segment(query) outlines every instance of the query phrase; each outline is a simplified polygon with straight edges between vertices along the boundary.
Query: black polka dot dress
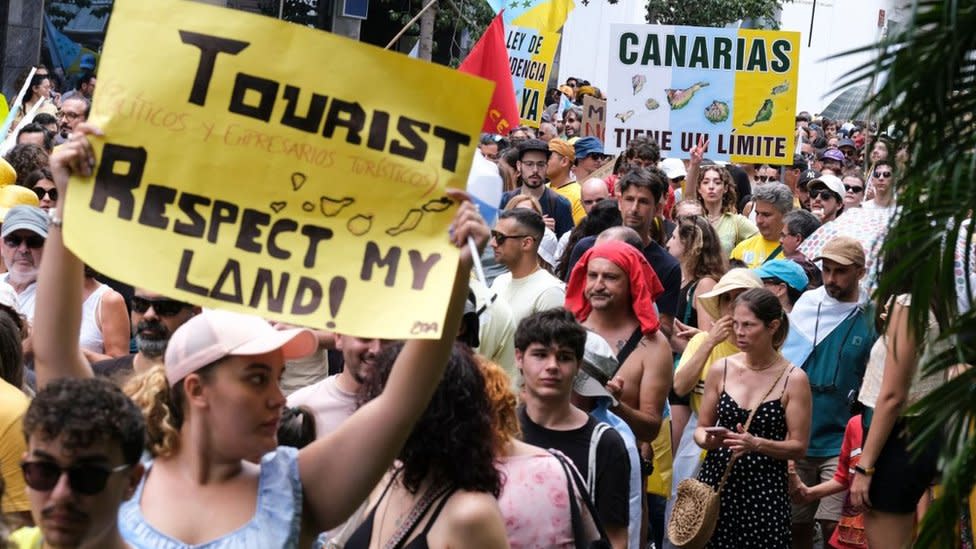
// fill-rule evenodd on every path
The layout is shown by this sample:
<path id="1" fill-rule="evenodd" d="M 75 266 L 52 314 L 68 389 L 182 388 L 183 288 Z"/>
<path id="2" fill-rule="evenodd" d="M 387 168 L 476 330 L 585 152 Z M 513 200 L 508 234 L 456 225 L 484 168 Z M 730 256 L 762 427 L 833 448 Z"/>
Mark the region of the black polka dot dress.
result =
<path id="1" fill-rule="evenodd" d="M 746 453 L 736 461 L 720 497 L 721 501 L 719 520 L 715 531 L 707 547 L 737 549 L 770 549 L 791 547 L 791 511 L 788 493 L 787 461 L 773 458 L 759 453 Z M 787 432 L 785 410 L 779 399 L 764 401 L 758 409 L 748 431 L 755 436 L 776 441 L 785 440 Z M 698 478 L 714 487 L 718 486 L 731 456 L 729 448 L 708 451 Z M 737 424 L 745 424 L 750 411 L 742 408 L 724 389 L 719 400 L 719 425 L 734 431 Z"/>

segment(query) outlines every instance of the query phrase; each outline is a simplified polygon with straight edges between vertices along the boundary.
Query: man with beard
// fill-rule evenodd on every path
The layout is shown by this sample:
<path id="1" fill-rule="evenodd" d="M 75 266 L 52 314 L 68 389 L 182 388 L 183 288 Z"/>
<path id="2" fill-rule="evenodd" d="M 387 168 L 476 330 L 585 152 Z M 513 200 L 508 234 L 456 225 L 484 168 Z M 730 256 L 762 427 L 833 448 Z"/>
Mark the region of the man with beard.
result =
<path id="1" fill-rule="evenodd" d="M 555 233 L 558 237 L 572 229 L 574 225 L 572 211 L 572 206 L 568 200 L 546 186 L 546 175 L 550 150 L 548 144 L 542 141 L 534 139 L 528 139 L 518 145 L 518 159 L 516 164 L 520 186 L 514 190 L 503 193 L 499 208 L 504 209 L 510 199 L 519 194 L 526 194 L 536 199 L 539 203 L 542 211 L 543 219 L 547 227 Z"/>
<path id="2" fill-rule="evenodd" d="M 93 363 L 92 367 L 96 375 L 107 377 L 121 385 L 134 373 L 141 373 L 157 365 L 163 365 L 163 359 L 170 336 L 182 324 L 201 311 L 200 307 L 176 300 L 142 289 L 136 289 L 132 298 L 130 319 L 137 349 L 137 353 Z"/>
<path id="3" fill-rule="evenodd" d="M 874 316 L 867 304 L 867 295 L 859 288 L 859 281 L 865 273 L 865 253 L 860 243 L 852 237 L 837 236 L 828 242 L 814 261 L 822 261 L 823 286 L 806 292 L 797 301 L 789 317 L 790 330 L 781 352 L 792 363 L 802 367 L 809 377 L 812 393 L 812 420 L 807 457 L 790 466 L 791 488 L 795 488 L 797 479 L 810 486 L 832 478 L 836 470 L 845 429 L 851 415 L 848 399 L 859 390 L 871 348 L 877 336 L 874 325 Z M 820 523 L 824 539 L 830 539 L 840 517 L 846 492 L 824 498 L 818 502 L 793 506 L 793 548 L 809 548 L 813 546 L 814 520 Z"/>
<path id="4" fill-rule="evenodd" d="M 48 218 L 46 212 L 35 206 L 16 206 L 8 211 L 2 220 L 2 254 L 7 271 L 0 279 L 12 286 L 17 296 L 17 304 L 21 313 L 29 322 L 33 322 L 38 271 L 42 258 L 44 245 L 48 234 Z"/>
<path id="5" fill-rule="evenodd" d="M 343 370 L 318 382 L 300 389 L 288 396 L 287 405 L 292 408 L 303 406 L 309 409 L 314 417 L 316 438 L 322 438 L 338 428 L 340 424 L 356 410 L 356 397 L 364 378 L 364 370 L 373 366 L 385 341 L 377 339 L 365 339 L 349 335 L 335 334 L 335 348 L 342 352 L 344 363 Z"/>
<path id="6" fill-rule="evenodd" d="M 15 547 L 49 547 L 79 549 L 122 549 L 128 547 L 118 531 L 118 514 L 121 503 L 133 495 L 145 468 L 139 463 L 145 440 L 145 425 L 142 413 L 119 389 L 101 379 L 60 379 L 48 383 L 31 402 L 23 421 L 23 431 L 28 445 L 21 466 L 35 527 L 20 528 L 9 538 Z"/>

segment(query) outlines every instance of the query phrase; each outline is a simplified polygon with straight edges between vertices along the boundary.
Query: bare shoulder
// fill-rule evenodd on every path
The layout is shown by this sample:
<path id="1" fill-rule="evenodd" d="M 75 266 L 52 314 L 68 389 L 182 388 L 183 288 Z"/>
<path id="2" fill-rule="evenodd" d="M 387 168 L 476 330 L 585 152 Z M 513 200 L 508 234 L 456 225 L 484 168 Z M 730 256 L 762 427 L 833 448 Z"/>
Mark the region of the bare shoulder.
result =
<path id="1" fill-rule="evenodd" d="M 449 542 L 444 546 L 487 547 L 508 547 L 507 543 L 503 518 L 496 498 L 489 493 L 468 491 L 458 491 L 451 495 L 443 510 L 435 528 L 438 532 L 431 531 L 432 538 L 439 538 Z"/>
<path id="2" fill-rule="evenodd" d="M 804 386 L 809 387 L 809 380 L 805 371 L 801 368 L 790 364 L 787 371 L 789 388 L 791 390 L 798 390 Z"/>

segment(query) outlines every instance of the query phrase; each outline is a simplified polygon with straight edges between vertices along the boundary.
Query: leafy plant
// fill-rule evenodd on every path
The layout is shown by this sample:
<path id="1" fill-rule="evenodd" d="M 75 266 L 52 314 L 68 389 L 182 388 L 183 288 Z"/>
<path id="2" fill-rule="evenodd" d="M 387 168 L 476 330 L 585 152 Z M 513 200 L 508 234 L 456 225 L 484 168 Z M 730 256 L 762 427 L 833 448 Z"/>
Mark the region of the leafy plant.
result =
<path id="1" fill-rule="evenodd" d="M 778 28 L 776 15 L 783 2 L 776 0 L 648 0 L 646 19 L 649 23 L 689 25 L 694 26 L 721 27 L 741 19 L 750 19 L 760 22 L 763 27 Z"/>
<path id="2" fill-rule="evenodd" d="M 944 385 L 913 407 L 912 429 L 919 434 L 918 446 L 930 441 L 940 441 L 943 491 L 924 518 L 917 547 L 957 547 L 956 524 L 976 481 L 976 439 L 973 435 L 976 416 L 976 370 L 955 367 L 976 364 L 976 312 L 960 310 L 959 304 L 969 302 L 974 288 L 969 286 L 969 276 L 973 271 L 973 212 L 976 208 L 976 37 L 976 3 L 951 0 L 914 0 L 911 21 L 895 29 L 882 43 L 848 53 L 877 50 L 876 58 L 851 72 L 838 89 L 854 84 L 881 82 L 879 92 L 867 100 L 862 111 L 882 112 L 881 128 L 893 128 L 908 152 L 904 167 L 897 173 L 896 188 L 900 214 L 893 222 L 882 250 L 884 266 L 879 282 L 879 300 L 885 302 L 890 296 L 908 292 L 912 297 L 911 317 L 916 336 L 924 335 L 930 310 L 935 312 L 942 326 L 940 337 L 945 346 L 932 347 L 941 350 L 920 366 L 924 374 L 951 377 Z M 949 371 L 962 370 L 955 378 L 948 375 Z"/>

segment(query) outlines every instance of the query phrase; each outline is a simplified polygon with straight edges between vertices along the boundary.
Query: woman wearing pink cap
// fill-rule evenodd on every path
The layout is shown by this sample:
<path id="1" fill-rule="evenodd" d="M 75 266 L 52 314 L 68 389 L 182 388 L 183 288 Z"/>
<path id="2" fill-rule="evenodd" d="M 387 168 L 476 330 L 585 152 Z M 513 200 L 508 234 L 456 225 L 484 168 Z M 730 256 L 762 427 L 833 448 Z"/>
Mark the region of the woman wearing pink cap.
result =
<path id="1" fill-rule="evenodd" d="M 166 353 L 166 364 L 133 380 L 130 393 L 147 415 L 148 446 L 154 457 L 134 496 L 118 513 L 122 537 L 134 547 L 184 547 L 204 544 L 209 548 L 240 547 L 291 547 L 341 523 L 355 511 L 388 469 L 433 394 L 450 356 L 467 292 L 471 258 L 466 242 L 472 236 L 483 249 L 489 230 L 463 192 L 452 192 L 451 197 L 462 202 L 454 221 L 453 241 L 461 255 L 441 340 L 408 340 L 397 358 L 383 393 L 351 416 L 338 430 L 300 450 L 277 447 L 276 432 L 285 400 L 278 383 L 286 360 L 310 354 L 317 346 L 311 331 L 300 329 L 277 331 L 260 318 L 209 310 L 193 318 L 174 332 Z M 93 371 L 77 349 L 80 316 L 82 263 L 64 247 L 59 224 L 52 222 L 37 294 L 35 356 L 38 388 L 59 377 L 91 377 Z M 86 125 L 52 156 L 51 171 L 62 196 L 71 173 L 90 176 L 93 153 L 86 134 L 99 134 L 97 129 Z M 63 205 L 59 202 L 54 219 L 59 219 Z M 249 462 L 261 456 L 260 464 Z"/>

